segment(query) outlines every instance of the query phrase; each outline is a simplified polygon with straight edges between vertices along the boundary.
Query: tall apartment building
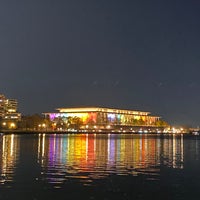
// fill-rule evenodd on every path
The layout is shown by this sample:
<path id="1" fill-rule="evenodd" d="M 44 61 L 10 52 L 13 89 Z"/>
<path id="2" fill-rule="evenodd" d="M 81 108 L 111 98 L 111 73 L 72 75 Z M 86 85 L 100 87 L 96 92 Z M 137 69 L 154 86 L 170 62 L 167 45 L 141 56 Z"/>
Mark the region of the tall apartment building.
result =
<path id="1" fill-rule="evenodd" d="M 5 97 L 3 94 L 0 94 L 0 118 L 2 118 L 4 116 L 5 112 L 5 102 L 6 98 Z"/>
<path id="2" fill-rule="evenodd" d="M 2 94 L 0 94 L 0 116 L 1 120 L 10 120 L 17 121 L 21 119 L 21 113 L 18 112 L 18 101 L 15 99 L 8 99 Z"/>

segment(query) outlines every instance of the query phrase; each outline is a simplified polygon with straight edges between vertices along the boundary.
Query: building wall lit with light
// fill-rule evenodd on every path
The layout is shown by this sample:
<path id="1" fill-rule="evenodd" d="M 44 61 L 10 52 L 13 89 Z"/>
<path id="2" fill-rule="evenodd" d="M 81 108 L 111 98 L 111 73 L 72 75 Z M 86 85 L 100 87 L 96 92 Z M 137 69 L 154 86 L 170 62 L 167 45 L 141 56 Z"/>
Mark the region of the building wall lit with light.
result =
<path id="1" fill-rule="evenodd" d="M 2 94 L 0 94 L 0 117 L 4 117 L 3 116 L 5 113 L 5 105 L 6 97 Z"/>
<path id="2" fill-rule="evenodd" d="M 49 119 L 50 119 L 50 121 L 54 123 L 55 127 L 59 123 L 64 124 L 66 128 L 68 124 L 69 125 L 71 119 L 77 118 L 80 119 L 80 129 L 85 129 L 108 130 L 119 129 L 125 127 L 154 127 L 156 126 L 156 122 L 161 118 L 159 117 L 150 115 L 150 112 L 137 111 L 131 110 L 126 110 L 109 108 L 93 107 L 86 107 L 82 108 L 57 108 L 58 112 L 50 113 L 44 113 L 45 117 Z"/>
<path id="3" fill-rule="evenodd" d="M 21 113 L 18 112 L 18 101 L 15 99 L 8 99 L 2 94 L 0 94 L 0 111 L 1 127 L 7 129 L 15 129 L 17 126 L 17 122 L 21 120 Z"/>

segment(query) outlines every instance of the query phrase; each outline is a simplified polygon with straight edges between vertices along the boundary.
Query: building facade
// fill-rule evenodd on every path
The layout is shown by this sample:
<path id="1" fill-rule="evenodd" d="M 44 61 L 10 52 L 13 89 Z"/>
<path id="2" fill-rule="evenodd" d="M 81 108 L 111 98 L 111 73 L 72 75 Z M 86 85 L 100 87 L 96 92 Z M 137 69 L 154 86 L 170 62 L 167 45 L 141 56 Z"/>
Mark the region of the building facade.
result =
<path id="1" fill-rule="evenodd" d="M 113 130 L 119 130 L 123 128 L 128 129 L 138 127 L 155 127 L 158 120 L 159 122 L 160 117 L 150 115 L 150 112 L 137 111 L 131 110 L 126 110 L 110 108 L 92 107 L 86 107 L 82 108 L 57 108 L 58 112 L 50 113 L 44 113 L 45 117 L 49 119 L 53 123 L 56 128 L 58 124 L 64 125 L 60 128 L 66 128 L 70 127 L 70 125 L 78 123 L 79 124 L 78 128 L 85 130 L 89 129 L 106 130 L 110 129 Z"/>
<path id="2" fill-rule="evenodd" d="M 5 105 L 6 97 L 2 94 L 0 94 L 0 118 L 2 118 L 4 116 L 5 112 Z"/>
<path id="3" fill-rule="evenodd" d="M 1 127 L 7 129 L 13 129 L 17 127 L 17 122 L 21 120 L 21 113 L 18 112 L 18 101 L 15 99 L 8 99 L 2 94 L 0 94 L 0 113 Z"/>

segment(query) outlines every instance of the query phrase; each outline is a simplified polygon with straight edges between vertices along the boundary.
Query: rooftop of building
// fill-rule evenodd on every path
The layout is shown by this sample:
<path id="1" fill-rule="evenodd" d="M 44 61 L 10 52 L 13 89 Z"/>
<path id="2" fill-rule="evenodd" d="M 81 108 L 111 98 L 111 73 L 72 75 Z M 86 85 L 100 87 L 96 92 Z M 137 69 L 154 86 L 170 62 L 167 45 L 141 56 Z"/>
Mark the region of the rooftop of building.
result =
<path id="1" fill-rule="evenodd" d="M 151 113 L 149 112 L 140 111 L 134 110 L 130 110 L 114 108 L 97 107 L 74 107 L 72 108 L 59 108 L 55 109 L 62 113 L 75 113 L 82 112 L 80 113 L 87 112 L 99 112 L 114 113 L 127 114 L 144 115 L 148 115 Z"/>

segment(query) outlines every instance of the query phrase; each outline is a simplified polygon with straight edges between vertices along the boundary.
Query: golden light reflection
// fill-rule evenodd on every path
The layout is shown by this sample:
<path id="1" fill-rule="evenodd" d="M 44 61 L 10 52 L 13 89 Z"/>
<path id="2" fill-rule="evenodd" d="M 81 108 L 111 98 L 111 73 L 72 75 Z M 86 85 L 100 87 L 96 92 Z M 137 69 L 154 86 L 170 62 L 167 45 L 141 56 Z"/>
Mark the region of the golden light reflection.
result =
<path id="1" fill-rule="evenodd" d="M 183 137 L 171 136 L 161 139 L 155 135 L 150 136 L 145 135 L 136 135 L 132 134 L 126 135 L 122 134 L 83 134 L 53 135 L 45 136 L 44 134 L 39 136 L 38 141 L 38 161 L 41 163 L 45 173 L 49 176 L 48 180 L 52 183 L 61 183 L 66 179 L 75 175 L 81 179 L 83 173 L 90 181 L 95 178 L 101 178 L 108 175 L 110 172 L 118 174 L 131 174 L 146 173 L 153 170 L 158 169 L 158 166 L 163 165 L 174 168 L 183 168 Z M 65 173 L 65 177 L 64 179 L 60 177 Z M 55 172 L 54 177 L 52 174 L 54 170 Z M 47 172 L 51 169 L 51 173 Z"/>
<path id="2" fill-rule="evenodd" d="M 18 158 L 17 157 L 19 150 L 18 137 L 13 134 L 9 135 L 6 135 L 0 136 L 0 145 L 2 148 L 0 152 L 0 175 L 1 177 L 0 184 L 4 184 L 6 182 L 12 182 L 15 170 L 15 168 L 17 161 Z"/>
<path id="3" fill-rule="evenodd" d="M 42 180 L 46 179 L 49 183 L 58 184 L 55 186 L 64 182 L 68 179 L 75 178 L 80 181 L 84 182 L 84 184 L 88 184 L 94 180 L 106 177 L 111 173 L 123 175 L 134 175 L 152 173 L 155 175 L 159 175 L 159 167 L 164 165 L 166 167 L 182 169 L 184 166 L 184 142 L 183 135 L 169 135 L 163 136 L 140 134 L 95 134 L 90 133 L 86 134 L 40 134 L 34 137 L 38 138 L 33 146 L 33 152 L 37 156 L 37 160 L 40 165 L 42 170 L 41 172 Z M 5 184 L 5 182 L 13 182 L 16 166 L 18 162 L 20 148 L 22 153 L 24 153 L 23 148 L 29 148 L 29 144 L 23 143 L 26 140 L 20 140 L 21 136 L 12 134 L 8 135 L 0 135 L 0 184 Z"/>

